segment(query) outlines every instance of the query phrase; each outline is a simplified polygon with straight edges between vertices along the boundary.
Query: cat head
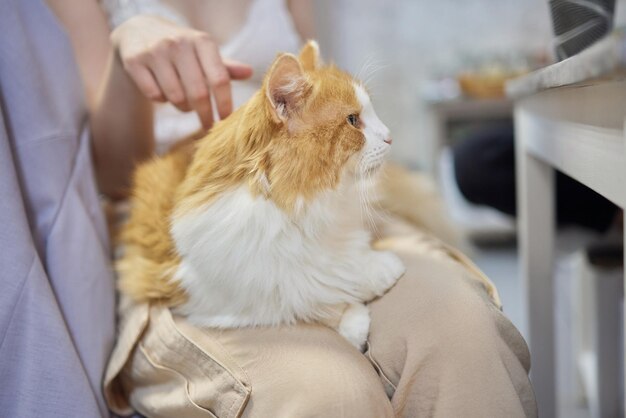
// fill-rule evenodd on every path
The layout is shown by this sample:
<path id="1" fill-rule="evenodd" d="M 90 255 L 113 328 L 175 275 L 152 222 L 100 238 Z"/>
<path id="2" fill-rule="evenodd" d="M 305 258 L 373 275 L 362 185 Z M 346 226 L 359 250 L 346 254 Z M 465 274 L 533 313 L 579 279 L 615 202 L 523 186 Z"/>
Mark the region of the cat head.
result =
<path id="1" fill-rule="evenodd" d="M 287 205 L 296 195 L 306 199 L 314 198 L 318 193 L 327 189 L 335 189 L 343 181 L 359 180 L 369 176 L 381 166 L 390 149 L 391 141 L 389 130 L 376 115 L 367 90 L 361 82 L 333 65 L 324 65 L 321 61 L 317 44 L 310 40 L 303 48 L 298 57 L 285 53 L 278 56 L 265 77 L 261 93 L 265 102 L 266 114 L 273 127 L 273 134 L 267 151 L 265 171 L 273 199 L 284 199 Z"/>

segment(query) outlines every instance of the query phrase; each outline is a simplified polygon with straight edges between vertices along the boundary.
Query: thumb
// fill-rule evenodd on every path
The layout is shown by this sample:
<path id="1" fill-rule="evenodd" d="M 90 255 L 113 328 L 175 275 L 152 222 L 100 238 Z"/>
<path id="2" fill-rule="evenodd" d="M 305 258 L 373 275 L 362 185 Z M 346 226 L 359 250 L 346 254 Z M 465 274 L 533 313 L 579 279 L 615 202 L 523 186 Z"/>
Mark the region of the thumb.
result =
<path id="1" fill-rule="evenodd" d="M 252 75 L 253 71 L 252 67 L 247 64 L 237 61 L 228 59 L 224 59 L 223 62 L 232 80 L 244 80 L 250 78 Z"/>

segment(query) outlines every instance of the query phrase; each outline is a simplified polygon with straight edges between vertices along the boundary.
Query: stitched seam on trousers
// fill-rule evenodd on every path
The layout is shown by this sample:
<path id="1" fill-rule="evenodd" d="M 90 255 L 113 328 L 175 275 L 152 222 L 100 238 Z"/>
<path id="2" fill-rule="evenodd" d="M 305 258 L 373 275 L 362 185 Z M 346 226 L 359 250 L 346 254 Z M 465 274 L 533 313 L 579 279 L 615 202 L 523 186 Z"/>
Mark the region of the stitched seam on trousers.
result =
<path id="1" fill-rule="evenodd" d="M 210 414 L 213 418 L 219 418 L 213 412 L 206 408 L 199 405 L 192 399 L 191 394 L 189 388 L 190 382 L 188 378 L 177 370 L 171 368 L 161 364 L 157 362 L 151 357 L 146 348 L 143 344 L 139 343 L 138 347 L 143 354 L 146 358 L 149 363 L 155 368 L 171 372 L 179 376 L 183 379 L 185 387 L 185 392 L 186 396 L 190 403 L 192 405 L 196 408 L 202 412 Z"/>
<path id="2" fill-rule="evenodd" d="M 250 385 L 250 392 L 249 396 L 246 396 L 240 406 L 236 411 L 235 415 L 233 416 L 236 418 L 240 418 L 245 410 L 249 401 L 251 394 L 252 390 L 251 387 L 251 383 Z M 234 400 L 233 405 L 233 406 L 237 405 L 237 404 Z"/>
<path id="3" fill-rule="evenodd" d="M 128 328 L 127 314 L 125 314 L 124 319 L 118 325 L 118 340 L 115 348 L 111 355 L 112 359 L 119 354 L 117 350 L 120 346 L 120 343 L 128 343 L 128 345 L 127 349 L 123 350 L 123 362 L 118 366 L 114 368 L 115 372 L 110 374 L 112 361 L 110 361 L 105 374 L 103 383 L 105 388 L 113 383 L 118 377 L 129 362 L 133 352 L 144 335 L 148 327 L 149 319 L 149 307 L 141 312 L 140 322 L 140 331 L 133 334 L 132 343 L 129 344 L 125 333 L 122 333 L 120 330 Z M 136 313 L 131 311 L 133 316 Z M 122 339 L 122 335 L 126 338 Z"/>
<path id="4" fill-rule="evenodd" d="M 245 385 L 226 368 L 216 361 L 213 356 L 210 355 L 203 350 L 199 348 L 196 344 L 186 339 L 185 338 L 186 343 L 190 345 L 194 349 L 196 349 L 200 351 L 202 355 L 210 361 L 212 365 L 211 368 L 214 368 L 216 370 L 225 372 L 231 377 L 234 382 L 229 385 L 236 393 L 244 398 L 248 396 L 248 394 L 245 390 Z M 171 352 L 177 352 L 176 348 L 171 346 L 157 331 L 156 336 L 166 349 Z M 199 369 L 205 377 L 206 377 L 212 380 L 213 376 L 207 375 L 205 371 L 200 368 Z M 215 366 L 216 364 L 220 366 L 221 370 Z M 236 396 L 234 400 L 237 400 Z"/>
<path id="5" fill-rule="evenodd" d="M 368 340 L 367 345 L 368 345 L 367 356 L 368 357 L 370 361 L 378 371 L 380 375 L 394 390 L 394 392 L 397 388 L 386 375 L 382 369 L 382 368 L 378 362 L 373 358 L 373 350 L 372 346 Z"/>
<path id="6" fill-rule="evenodd" d="M 234 405 L 242 404 L 241 412 L 243 410 L 248 401 L 250 394 L 250 378 L 241 367 L 233 360 L 234 365 L 243 372 L 244 377 L 249 382 L 245 382 L 239 378 L 227 367 L 210 353 L 205 350 L 199 345 L 185 335 L 176 324 L 171 315 L 171 311 L 167 308 L 162 308 L 163 310 L 158 315 L 164 316 L 160 319 L 167 327 L 157 327 L 154 332 L 154 337 L 169 351 L 177 351 L 175 347 L 170 345 L 170 340 L 163 335 L 162 330 L 167 330 L 174 333 L 186 347 L 191 349 L 199 354 L 204 358 L 208 360 L 205 364 L 209 364 L 211 369 L 215 369 L 210 373 L 225 373 L 234 381 L 228 385 L 234 391 L 233 404 L 229 407 L 224 407 L 224 411 L 228 414 L 226 418 L 233 416 L 232 411 Z M 200 368 L 200 371 L 208 378 L 212 379 L 213 377 Z M 226 350 L 220 345 L 221 350 Z M 192 396 L 188 391 L 188 397 Z M 158 309 L 156 306 L 152 309 Z"/>
<path id="7" fill-rule="evenodd" d="M 230 356 L 225 348 L 217 340 L 213 340 L 213 342 L 220 347 L 221 354 L 228 358 L 235 367 L 244 375 L 246 382 L 245 382 L 240 379 L 227 367 L 214 356 L 209 353 L 184 334 L 177 326 L 171 315 L 171 311 L 167 308 L 163 308 L 168 310 L 168 314 L 167 321 L 172 328 L 177 332 L 177 334 L 189 344 L 204 354 L 205 356 L 210 358 L 214 363 L 218 365 L 225 371 L 238 383 L 235 387 L 238 392 L 247 397 L 248 393 L 245 389 L 251 386 L 251 379 L 247 373 L 232 356 Z M 158 332 L 157 334 L 162 342 L 171 349 L 168 344 Z M 243 386 L 243 390 L 240 386 Z"/>
<path id="8" fill-rule="evenodd" d="M 228 368 L 212 355 L 204 350 L 197 344 L 185 336 L 176 325 L 171 315 L 171 312 L 166 308 L 162 308 L 167 310 L 165 322 L 167 323 L 168 327 L 172 329 L 185 345 L 187 347 L 201 354 L 201 356 L 210 360 L 210 368 L 214 369 L 219 372 L 224 371 L 231 377 L 234 382 L 230 385 L 234 391 L 244 397 L 248 397 L 247 385 L 240 379 Z M 161 332 L 162 327 L 156 327 L 154 336 L 170 351 L 175 352 L 177 351 L 176 347 L 171 346 L 169 339 L 165 338 L 162 331 Z M 212 377 L 207 375 L 208 379 Z M 206 375 L 204 370 L 201 371 Z"/>
<path id="9" fill-rule="evenodd" d="M 230 355 L 226 349 L 218 340 L 214 339 L 213 342 L 221 349 L 221 354 L 228 358 L 232 363 L 236 367 L 237 367 L 240 372 L 245 376 L 246 382 L 241 381 L 234 376 L 234 375 L 226 366 L 222 365 L 223 367 L 230 372 L 236 380 L 240 381 L 244 387 L 251 387 L 251 378 L 243 367 L 239 365 L 239 363 Z"/>
<path id="10" fill-rule="evenodd" d="M 232 412 L 234 404 L 235 404 L 236 398 L 235 398 L 231 404 L 228 409 L 228 417 L 232 417 L 233 416 L 233 412 Z"/>
<path id="11" fill-rule="evenodd" d="M 233 401 L 228 409 L 228 417 L 234 417 L 236 418 L 236 415 L 233 415 L 233 407 L 235 406 L 237 399 L 238 398 L 234 398 Z"/>

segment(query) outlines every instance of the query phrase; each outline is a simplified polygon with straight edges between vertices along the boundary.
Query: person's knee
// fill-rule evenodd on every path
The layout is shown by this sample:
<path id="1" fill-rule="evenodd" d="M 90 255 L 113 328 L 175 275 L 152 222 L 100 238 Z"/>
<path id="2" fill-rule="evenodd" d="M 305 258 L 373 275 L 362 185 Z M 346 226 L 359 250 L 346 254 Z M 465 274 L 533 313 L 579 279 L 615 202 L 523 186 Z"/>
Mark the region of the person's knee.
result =
<path id="1" fill-rule="evenodd" d="M 314 377 L 306 380 L 299 379 L 298 383 L 293 384 L 292 389 L 297 401 L 293 404 L 298 406 L 298 411 L 290 416 L 309 417 L 325 417 L 338 416 L 372 418 L 383 418 L 391 415 L 391 407 L 381 382 L 376 373 L 364 373 L 360 370 L 352 370 L 344 364 L 329 364 L 325 367 L 331 368 L 339 366 L 344 370 L 341 376 L 331 373 L 317 372 Z M 368 363 L 367 367 L 373 370 Z"/>
<path id="2" fill-rule="evenodd" d="M 436 358 L 447 353 L 454 352 L 453 359 L 466 359 L 494 349 L 498 331 L 494 315 L 499 315 L 478 281 L 473 279 L 465 269 L 451 261 L 436 260 L 423 257 L 412 256 L 404 261 L 407 266 L 407 274 L 397 286 L 401 287 L 393 300 L 386 301 L 387 305 L 380 310 L 386 313 L 381 317 L 374 316 L 371 336 L 372 344 L 378 353 L 397 353 L 396 347 L 406 347 L 404 355 L 411 355 L 409 351 L 418 352 L 422 355 Z M 396 355 L 391 361 L 400 367 L 404 360 Z M 393 316 L 393 324 L 388 320 Z"/>
<path id="3" fill-rule="evenodd" d="M 413 401 L 422 405 L 432 404 L 434 399 L 483 399 L 486 406 L 494 396 L 504 396 L 508 400 L 499 406 L 509 411 L 511 407 L 519 412 L 519 401 L 523 400 L 524 414 L 532 416 L 534 402 L 527 374 L 528 351 L 522 338 L 491 301 L 481 283 L 463 266 L 451 260 L 427 255 L 408 255 L 402 258 L 407 267 L 407 273 L 387 295 L 372 304 L 372 331 L 370 335 L 370 355 L 394 390 L 394 400 L 412 396 Z M 512 413 L 482 416 L 518 416 Z"/>
<path id="4" fill-rule="evenodd" d="M 483 292 L 477 282 L 473 283 L 471 278 L 458 276 L 454 280 L 438 278 L 447 283 L 437 283 L 439 303 L 426 304 L 423 308 L 421 315 L 428 322 L 421 336 L 408 332 L 404 335 L 408 345 L 424 347 L 423 342 L 424 337 L 431 343 L 428 345 L 434 358 L 440 358 L 447 363 L 457 363 L 462 364 L 467 361 L 473 361 L 486 355 L 495 355 L 498 338 L 493 309 L 489 301 L 478 292 Z"/>
<path id="5" fill-rule="evenodd" d="M 381 381 L 373 368 L 366 359 L 347 344 L 342 341 L 328 346 L 321 342 L 316 346 L 312 346 L 292 355 L 286 352 L 272 375 L 262 382 L 252 382 L 252 398 L 246 412 L 246 417 L 257 417 L 257 411 L 272 410 L 273 417 L 327 417 L 340 416 L 344 417 L 383 418 L 393 416 L 392 408 Z"/>

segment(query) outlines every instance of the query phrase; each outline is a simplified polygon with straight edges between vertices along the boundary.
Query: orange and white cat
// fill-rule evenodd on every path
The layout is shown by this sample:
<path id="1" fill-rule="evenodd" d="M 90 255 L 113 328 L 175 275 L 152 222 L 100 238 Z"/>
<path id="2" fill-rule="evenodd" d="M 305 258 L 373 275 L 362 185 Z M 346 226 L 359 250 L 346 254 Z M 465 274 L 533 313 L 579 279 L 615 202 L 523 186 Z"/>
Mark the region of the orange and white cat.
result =
<path id="1" fill-rule="evenodd" d="M 120 290 L 136 300 L 164 303 L 196 325 L 223 328 L 291 324 L 300 321 L 318 321 L 331 325 L 357 347 L 361 347 L 367 338 L 370 320 L 366 302 L 386 292 L 405 271 L 397 255 L 372 249 L 370 232 L 365 228 L 361 214 L 365 188 L 388 154 L 391 143 L 388 129 L 379 119 L 362 84 L 334 66 L 325 66 L 320 63 L 317 43 L 309 42 L 297 57 L 290 54 L 279 55 L 265 77 L 262 89 L 229 117 L 215 125 L 208 135 L 195 143 L 192 151 L 181 148 L 141 166 L 136 173 L 130 220 L 123 230 L 124 254 L 118 265 Z"/>

